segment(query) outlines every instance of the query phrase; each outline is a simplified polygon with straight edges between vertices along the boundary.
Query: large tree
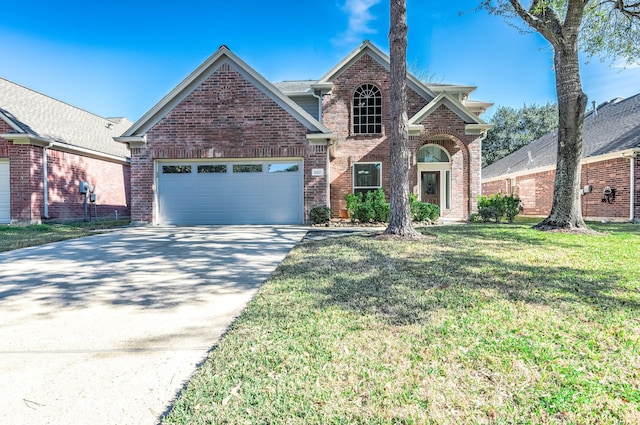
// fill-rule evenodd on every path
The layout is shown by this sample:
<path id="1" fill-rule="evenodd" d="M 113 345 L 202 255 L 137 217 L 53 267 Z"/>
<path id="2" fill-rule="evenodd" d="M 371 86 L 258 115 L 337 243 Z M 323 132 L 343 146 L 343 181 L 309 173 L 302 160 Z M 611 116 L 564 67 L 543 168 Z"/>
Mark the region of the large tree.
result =
<path id="1" fill-rule="evenodd" d="M 552 209 L 549 216 L 538 225 L 539 229 L 557 229 L 578 230 L 586 228 L 582 217 L 579 192 L 584 116 L 588 98 L 583 91 L 580 74 L 579 48 L 590 56 L 597 55 L 603 58 L 623 58 L 628 64 L 637 61 L 640 57 L 640 0 L 531 0 L 526 8 L 519 0 L 481 0 L 481 6 L 496 14 L 510 18 L 519 18 L 540 34 L 552 45 L 554 52 L 554 64 L 559 115 L 557 163 Z"/>
<path id="2" fill-rule="evenodd" d="M 557 105 L 553 103 L 538 106 L 537 104 L 525 105 L 521 108 L 514 108 L 506 106 L 498 106 L 490 121 L 494 127 L 488 131 L 486 139 L 482 142 L 482 166 L 485 167 L 517 150 L 548 133 L 558 128 L 558 118 Z"/>
<path id="3" fill-rule="evenodd" d="M 406 63 L 407 35 L 408 29 L 406 19 L 406 0 L 390 0 L 390 30 L 389 34 L 390 50 L 390 143 L 391 165 L 390 169 L 391 185 L 390 202 L 391 206 L 390 215 L 390 221 L 385 233 L 409 238 L 419 235 L 413 227 L 411 218 L 409 197 L 410 189 L 408 174 L 410 162 L 406 85 L 407 68 Z"/>

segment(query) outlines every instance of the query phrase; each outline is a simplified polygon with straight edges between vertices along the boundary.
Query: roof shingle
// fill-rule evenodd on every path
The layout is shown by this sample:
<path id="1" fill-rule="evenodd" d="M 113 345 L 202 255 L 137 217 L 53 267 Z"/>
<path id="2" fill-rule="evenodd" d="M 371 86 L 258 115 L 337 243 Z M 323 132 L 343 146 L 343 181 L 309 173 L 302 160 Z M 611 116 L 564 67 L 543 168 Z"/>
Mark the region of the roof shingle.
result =
<path id="1" fill-rule="evenodd" d="M 585 115 L 582 158 L 586 158 L 640 147 L 640 93 L 624 100 L 617 98 L 600 105 L 595 112 L 591 110 Z M 520 173 L 542 167 L 555 165 L 557 158 L 557 131 L 553 131 L 532 142 L 528 145 L 488 166 L 482 170 L 482 178 L 486 180 L 514 173 Z"/>
<path id="2" fill-rule="evenodd" d="M 55 142 L 59 142 L 77 147 L 121 157 L 129 157 L 129 152 L 126 146 L 114 141 L 113 137 L 119 136 L 133 124 L 127 118 L 104 118 L 75 107 L 12 82 L 0 77 L 0 111 L 10 119 L 12 123 L 21 130 L 16 133 L 24 133 Z"/>

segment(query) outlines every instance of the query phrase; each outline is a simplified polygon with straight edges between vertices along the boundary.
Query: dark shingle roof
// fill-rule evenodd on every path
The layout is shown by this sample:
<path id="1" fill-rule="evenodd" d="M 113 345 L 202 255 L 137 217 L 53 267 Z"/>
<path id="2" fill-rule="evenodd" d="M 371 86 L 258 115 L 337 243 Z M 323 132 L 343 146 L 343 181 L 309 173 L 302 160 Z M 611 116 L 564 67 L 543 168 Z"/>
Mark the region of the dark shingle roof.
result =
<path id="1" fill-rule="evenodd" d="M 640 148 L 640 94 L 626 99 L 616 98 L 597 107 L 595 114 L 593 109 L 586 114 L 584 123 L 583 158 L 597 156 L 633 148 Z M 483 169 L 482 174 L 482 179 L 490 179 L 506 174 L 517 173 L 542 167 L 555 165 L 557 157 L 557 132 L 553 131 Z"/>
<path id="2" fill-rule="evenodd" d="M 97 152 L 123 157 L 129 157 L 129 152 L 126 146 L 114 141 L 113 137 L 119 136 L 133 124 L 127 118 L 104 118 L 88 112 L 14 83 L 0 77 L 0 111 L 10 119 L 12 123 L 20 129 L 19 133 L 24 133 L 55 142 L 59 142 Z"/>

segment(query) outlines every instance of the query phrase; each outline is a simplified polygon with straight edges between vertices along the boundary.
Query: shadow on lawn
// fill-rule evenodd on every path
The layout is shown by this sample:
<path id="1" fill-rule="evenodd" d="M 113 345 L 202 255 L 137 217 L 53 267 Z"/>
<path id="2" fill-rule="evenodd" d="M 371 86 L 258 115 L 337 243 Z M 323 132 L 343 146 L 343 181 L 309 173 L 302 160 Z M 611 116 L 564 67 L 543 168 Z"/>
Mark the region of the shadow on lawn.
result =
<path id="1" fill-rule="evenodd" d="M 318 308 L 335 305 L 362 315 L 375 315 L 394 325 L 410 324 L 429 319 L 430 312 L 442 308 L 461 311 L 490 302 L 494 294 L 511 301 L 547 305 L 560 309 L 568 309 L 573 304 L 589 305 L 595 308 L 612 310 L 640 308 L 640 304 L 633 294 L 624 292 L 619 282 L 629 277 L 610 269 L 585 270 L 572 265 L 540 265 L 503 260 L 483 253 L 491 250 L 491 244 L 497 244 L 501 250 L 526 249 L 525 245 L 553 245 L 537 233 L 529 235 L 515 232 L 504 233 L 503 238 L 490 237 L 480 226 L 476 230 L 468 228 L 459 230 L 453 227 L 436 231 L 442 235 L 439 239 L 414 242 L 378 241 L 361 235 L 318 242 L 298 248 L 308 250 L 308 254 L 299 258 L 307 264 L 292 264 L 292 268 L 301 266 L 328 284 L 319 286 L 311 285 L 306 290 L 319 293 Z M 567 249 L 575 248 L 574 241 L 567 241 Z M 486 244 L 482 251 L 473 248 L 480 243 Z M 554 240 L 553 247 L 559 246 Z"/>

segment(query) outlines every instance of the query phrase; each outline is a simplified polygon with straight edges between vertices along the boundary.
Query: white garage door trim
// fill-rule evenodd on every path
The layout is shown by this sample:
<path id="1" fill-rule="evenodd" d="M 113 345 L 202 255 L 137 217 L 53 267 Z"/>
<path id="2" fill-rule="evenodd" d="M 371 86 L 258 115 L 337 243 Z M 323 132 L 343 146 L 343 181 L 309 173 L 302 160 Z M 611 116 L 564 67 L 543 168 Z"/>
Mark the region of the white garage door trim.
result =
<path id="1" fill-rule="evenodd" d="M 304 192 L 303 188 L 304 182 L 303 162 L 302 158 L 272 159 L 261 159 L 207 160 L 186 161 L 182 160 L 166 160 L 156 161 L 156 224 L 165 225 L 263 224 L 300 224 L 304 222 L 303 206 Z"/>
<path id="2" fill-rule="evenodd" d="M 0 224 L 10 224 L 10 174 L 9 159 L 0 159 Z"/>

